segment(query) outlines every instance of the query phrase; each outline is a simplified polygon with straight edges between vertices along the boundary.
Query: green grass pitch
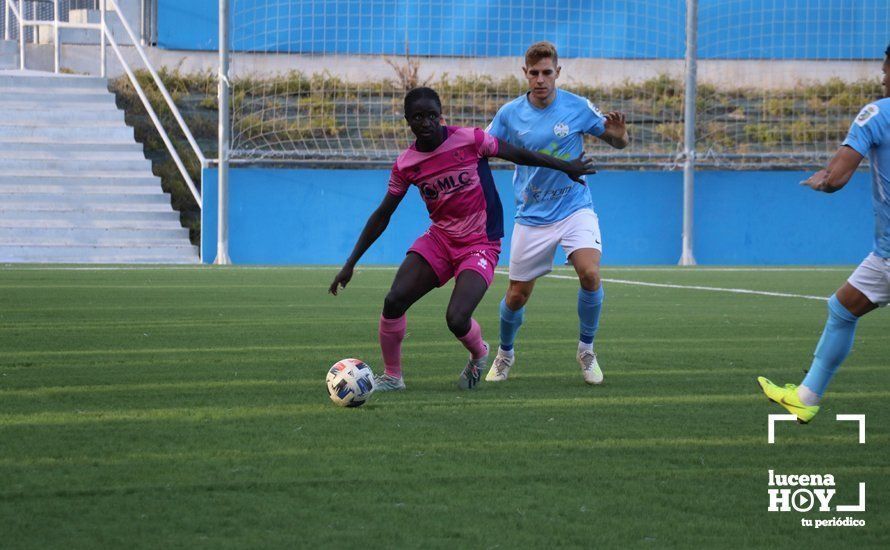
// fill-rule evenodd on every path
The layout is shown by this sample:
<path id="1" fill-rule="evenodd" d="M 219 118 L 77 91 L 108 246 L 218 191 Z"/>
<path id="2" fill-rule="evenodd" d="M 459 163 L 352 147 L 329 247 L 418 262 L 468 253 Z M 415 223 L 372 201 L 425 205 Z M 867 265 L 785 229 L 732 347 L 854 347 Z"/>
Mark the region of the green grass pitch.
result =
<path id="1" fill-rule="evenodd" d="M 767 445 L 767 414 L 785 412 L 765 400 L 754 384 L 759 373 L 781 383 L 800 381 L 827 315 L 824 302 L 809 299 L 632 285 L 608 279 L 829 296 L 851 269 L 747 270 L 605 268 L 606 300 L 596 346 L 606 378 L 603 387 L 586 387 L 574 358 L 577 334 L 576 281 L 551 277 L 539 280 L 517 343 L 517 363 L 508 382 L 462 393 L 454 385 L 467 357 L 443 321 L 450 285 L 429 295 L 410 311 L 404 353 L 406 392 L 375 395 L 364 408 L 344 409 L 331 405 L 322 382 L 335 360 L 355 355 L 382 372 L 376 324 L 393 269 L 359 269 L 350 286 L 337 298 L 325 293 L 335 269 L 192 268 L 99 270 L 0 268 L 0 546 L 7 548 L 329 548 L 536 548 L 887 547 L 890 530 L 890 314 L 880 309 L 860 321 L 854 351 L 833 382 L 823 409 L 811 425 L 776 424 L 776 445 Z M 834 504 L 856 504 L 859 482 L 867 483 L 866 513 L 768 512 L 768 469 L 785 474 L 832 473 L 837 482 Z M 500 274 L 476 314 L 488 342 L 497 342 L 497 306 L 507 282 Z M 800 519 L 864 518 L 866 527 L 803 528 Z M 867 443 L 859 446 L 855 424 L 834 421 L 837 413 L 866 414 Z"/>

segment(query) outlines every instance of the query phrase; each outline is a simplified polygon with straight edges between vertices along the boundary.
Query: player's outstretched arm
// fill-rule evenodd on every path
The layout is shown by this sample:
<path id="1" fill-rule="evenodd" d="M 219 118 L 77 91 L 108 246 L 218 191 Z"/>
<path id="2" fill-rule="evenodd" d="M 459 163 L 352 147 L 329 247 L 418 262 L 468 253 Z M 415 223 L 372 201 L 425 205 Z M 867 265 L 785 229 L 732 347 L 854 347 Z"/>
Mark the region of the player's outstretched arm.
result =
<path id="1" fill-rule="evenodd" d="M 832 193 L 844 187 L 852 177 L 864 157 L 850 146 L 842 145 L 839 149 L 826 168 L 815 173 L 801 184 L 817 191 Z"/>
<path id="2" fill-rule="evenodd" d="M 546 167 L 564 172 L 573 180 L 579 183 L 585 183 L 581 176 L 597 173 L 592 159 L 586 158 L 583 150 L 579 157 L 571 161 L 565 161 L 552 156 L 513 146 L 507 142 L 499 139 L 497 157 L 521 165 Z"/>
<path id="3" fill-rule="evenodd" d="M 356 243 L 352 252 L 342 268 L 335 277 L 329 288 L 329 293 L 336 296 L 339 290 L 346 287 L 352 277 L 354 268 L 360 258 L 369 247 L 375 242 L 388 226 L 391 216 L 398 206 L 403 197 L 387 193 L 377 208 L 369 217 Z"/>
<path id="4" fill-rule="evenodd" d="M 626 118 L 624 113 L 614 111 L 605 114 L 605 129 L 604 133 L 599 136 L 600 139 L 616 149 L 624 149 L 629 143 L 629 138 L 626 127 Z"/>

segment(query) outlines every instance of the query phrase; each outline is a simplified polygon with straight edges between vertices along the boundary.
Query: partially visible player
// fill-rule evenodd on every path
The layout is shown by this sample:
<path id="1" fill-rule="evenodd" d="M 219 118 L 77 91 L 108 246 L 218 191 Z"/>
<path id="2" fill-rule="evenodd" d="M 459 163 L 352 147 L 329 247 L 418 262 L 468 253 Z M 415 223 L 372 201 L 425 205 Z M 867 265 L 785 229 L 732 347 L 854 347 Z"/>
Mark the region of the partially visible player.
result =
<path id="1" fill-rule="evenodd" d="M 515 147 L 478 129 L 442 126 L 442 103 L 434 90 L 423 87 L 410 90 L 404 99 L 405 117 L 416 139 L 415 143 L 400 155 L 392 168 L 387 193 L 364 227 L 351 254 L 329 287 L 329 292 L 335 295 L 348 284 L 359 259 L 384 231 L 392 215 L 412 184 L 417 186 L 429 212 L 432 225 L 409 249 L 385 299 L 379 326 L 379 337 L 386 371 L 376 379 L 377 391 L 404 390 L 400 346 L 406 332 L 406 311 L 418 300 L 434 288 L 442 286 L 455 276 L 456 281 L 446 313 L 447 326 L 471 354 L 458 380 L 462 389 L 474 388 L 487 361 L 488 345 L 483 341 L 481 329 L 472 314 L 492 281 L 503 235 L 503 211 L 486 158 L 496 157 L 518 164 L 546 167 L 563 171 L 574 180 L 595 172 L 591 162 L 581 154 L 569 162 Z"/>
<path id="2" fill-rule="evenodd" d="M 524 318 L 524 307 L 531 295 L 536 279 L 550 272 L 557 246 L 562 247 L 577 273 L 580 286 L 578 293 L 579 339 L 576 358 L 581 367 L 583 378 L 588 384 L 600 384 L 604 379 L 593 347 L 604 296 L 599 272 L 602 249 L 598 218 L 594 212 L 590 189 L 585 185 L 579 185 L 564 175 L 553 171 L 517 166 L 513 181 L 517 210 L 512 238 L 508 289 L 500 305 L 500 347 L 485 380 L 495 382 L 506 380 L 514 361 L 514 340 Z M 548 42 L 537 42 L 527 49 L 523 71 L 528 83 L 528 92 L 501 107 L 487 130 L 501 140 L 563 159 L 575 158 L 583 149 L 583 134 L 590 134 L 619 149 L 626 147 L 628 143 L 624 113 L 613 112 L 603 115 L 589 100 L 558 88 L 556 82 L 561 72 L 555 46 Z"/>
<path id="3" fill-rule="evenodd" d="M 869 156 L 872 180 L 875 227 L 874 248 L 842 286 L 829 298 L 827 322 L 814 354 L 814 358 L 805 378 L 799 386 L 790 383 L 781 388 L 764 377 L 758 377 L 758 383 L 769 399 L 781 405 L 797 417 L 800 423 L 807 423 L 818 413 L 821 399 L 831 379 L 852 348 L 856 326 L 860 317 L 879 307 L 886 306 L 890 300 L 890 45 L 888 45 L 883 64 L 883 86 L 884 98 L 864 106 L 853 122 L 845 140 L 826 168 L 801 183 L 817 191 L 832 193 L 844 187 L 850 179 L 865 156 Z"/>

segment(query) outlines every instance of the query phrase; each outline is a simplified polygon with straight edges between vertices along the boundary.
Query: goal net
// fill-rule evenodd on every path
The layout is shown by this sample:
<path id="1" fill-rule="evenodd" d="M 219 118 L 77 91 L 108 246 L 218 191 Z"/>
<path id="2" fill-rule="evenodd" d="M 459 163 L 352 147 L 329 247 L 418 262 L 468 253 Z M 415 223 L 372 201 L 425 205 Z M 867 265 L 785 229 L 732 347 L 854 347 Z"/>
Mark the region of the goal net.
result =
<path id="1" fill-rule="evenodd" d="M 600 163 L 616 166 L 671 166 L 680 148 L 682 133 L 684 30 L 684 1 L 633 0 L 626 2 L 561 0 L 539 3 L 524 1 L 432 0 L 415 2 L 388 0 L 308 0 L 301 2 L 266 0 L 234 0 L 232 11 L 233 132 L 232 155 L 236 161 L 291 161 L 343 165 L 389 162 L 412 141 L 401 110 L 405 91 L 422 84 L 436 89 L 442 99 L 445 119 L 452 125 L 486 127 L 500 106 L 527 90 L 521 71 L 525 49 L 534 41 L 549 40 L 558 47 L 562 69 L 559 86 L 590 98 L 602 111 L 620 110 L 627 113 L 634 146 L 619 152 L 590 139 L 589 149 Z"/>
<path id="2" fill-rule="evenodd" d="M 590 137 L 587 146 L 599 165 L 621 168 L 675 169 L 682 149 L 684 119 L 686 0 L 558 0 L 537 3 L 526 0 L 304 0 L 233 0 L 231 37 L 233 89 L 232 159 L 236 162 L 295 162 L 305 164 L 347 166 L 388 163 L 412 141 L 401 108 L 405 91 L 423 84 L 438 90 L 448 124 L 485 127 L 500 106 L 527 90 L 521 69 L 526 46 L 541 39 L 555 43 L 560 55 L 562 88 L 590 98 L 601 110 L 626 112 L 632 144 L 618 152 Z M 880 90 L 879 63 L 890 29 L 890 2 L 883 0 L 838 1 L 832 0 L 699 0 L 696 146 L 699 168 L 797 168 L 821 164 L 836 149 L 858 108 L 876 97 Z"/>

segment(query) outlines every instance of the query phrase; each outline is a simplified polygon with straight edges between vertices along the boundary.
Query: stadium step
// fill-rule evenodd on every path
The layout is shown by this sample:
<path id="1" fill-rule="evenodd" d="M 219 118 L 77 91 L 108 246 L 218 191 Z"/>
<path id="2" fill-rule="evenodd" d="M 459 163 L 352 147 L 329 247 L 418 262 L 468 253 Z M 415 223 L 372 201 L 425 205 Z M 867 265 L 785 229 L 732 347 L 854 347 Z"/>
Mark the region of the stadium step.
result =
<path id="1" fill-rule="evenodd" d="M 49 105 L 38 101 L 32 101 L 30 95 L 26 98 L 22 98 L 18 97 L 9 99 L 0 99 L 0 105 L 4 109 L 37 110 L 42 109 L 56 111 L 117 111 L 117 106 L 113 100 L 109 100 L 103 96 L 101 100 L 91 101 L 73 101 Z"/>
<path id="2" fill-rule="evenodd" d="M 124 246 L 110 245 L 0 245 L 0 261 L 8 263 L 87 263 L 120 264 L 144 263 L 161 264 L 196 264 L 199 260 L 196 247 L 189 244 L 175 245 L 137 245 L 129 243 Z"/>
<path id="3" fill-rule="evenodd" d="M 10 184 L 0 183 L 0 197 L 10 194 L 35 193 L 46 194 L 74 193 L 85 195 L 109 194 L 144 195 L 157 195 L 157 184 L 143 185 L 128 184 L 124 186 L 118 186 L 98 184 L 45 184 L 38 181 L 38 183 L 24 184 L 26 183 Z"/>
<path id="4" fill-rule="evenodd" d="M 4 228 L 0 227 L 0 245 L 109 245 L 122 245 L 135 242 L 140 243 L 167 244 L 178 245 L 188 241 L 188 230 L 184 228 L 154 230 L 148 236 L 141 229 L 99 228 Z"/>
<path id="5" fill-rule="evenodd" d="M 97 162 L 87 170 L 76 173 L 62 169 L 56 169 L 50 170 L 46 169 L 29 171 L 17 170 L 11 170 L 7 172 L 3 172 L 0 178 L 6 177 L 23 178 L 35 177 L 42 178 L 115 178 L 132 180 L 134 178 L 147 177 L 152 175 L 140 170 L 124 170 L 102 171 Z M 0 159 L 0 168 L 2 168 L 3 161 Z"/>
<path id="6" fill-rule="evenodd" d="M 146 160 L 141 149 L 119 150 L 109 150 L 104 147 L 100 149 L 67 151 L 38 149 L 30 150 L 21 148 L 17 149 L 7 149 L 0 143 L 0 159 L 36 160 L 40 159 L 51 160 L 62 160 L 69 159 L 73 161 L 99 161 L 110 160 L 119 161 Z"/>
<path id="7" fill-rule="evenodd" d="M 66 75 L 36 74 L 30 71 L 0 71 L 0 262 L 73 263 L 199 263 L 198 249 L 189 242 L 189 230 L 181 226 L 178 214 L 171 209 L 171 197 L 161 189 L 160 179 L 153 175 L 151 162 L 145 158 L 142 146 L 135 142 L 132 128 L 127 126 L 104 79 Z"/>
<path id="8" fill-rule="evenodd" d="M 101 174 L 86 174 L 82 173 L 70 174 L 61 173 L 52 175 L 37 172 L 33 173 L 0 174 L 0 189 L 5 185 L 90 185 L 115 187 L 123 189 L 131 186 L 150 185 L 160 189 L 160 179 L 152 175 L 140 172 L 133 175 Z"/>
<path id="9" fill-rule="evenodd" d="M 139 212 L 124 212 L 125 218 L 117 220 L 107 218 L 112 212 L 105 212 L 100 214 L 104 217 L 98 217 L 99 213 L 93 212 L 82 215 L 70 212 L 50 212 L 32 211 L 30 217 L 26 219 L 0 219 L 0 229 L 73 229 L 77 230 L 96 229 L 142 230 L 151 229 L 153 233 L 157 231 L 174 231 L 185 230 L 188 237 L 188 229 L 181 227 L 178 216 L 143 220 L 134 218 Z M 147 212 L 142 214 L 165 214 L 163 213 Z"/>
<path id="10" fill-rule="evenodd" d="M 86 110 L 76 109 L 66 109 L 54 107 L 47 107 L 40 110 L 16 108 L 0 102 L 0 124 L 7 125 L 19 125 L 31 123 L 49 124 L 66 126 L 81 123 L 92 123 L 99 122 L 103 123 L 124 121 L 124 115 L 122 111 L 110 108 Z"/>
<path id="11" fill-rule="evenodd" d="M 66 94 L 64 98 L 60 98 L 57 93 L 41 88 L 22 88 L 18 89 L 0 86 L 0 104 L 28 102 L 28 103 L 45 105 L 82 104 L 116 105 L 114 95 L 102 90 L 75 90 L 76 93 Z"/>
<path id="12" fill-rule="evenodd" d="M 76 137 L 82 140 L 89 138 L 98 142 L 109 141 L 119 142 L 125 140 L 134 142 L 134 133 L 132 128 L 125 125 L 122 119 L 119 124 L 109 125 L 66 125 L 62 126 L 49 124 L 20 125 L 0 123 L 0 141 L 30 141 L 43 140 L 50 138 L 57 140 L 69 137 Z"/>
<path id="13" fill-rule="evenodd" d="M 102 92 L 107 92 L 108 84 L 106 79 L 99 77 L 79 75 L 58 75 L 51 73 L 31 73 L 7 74 L 0 73 L 0 89 L 6 88 L 15 89 L 45 89 L 88 90 Z"/>
<path id="14" fill-rule="evenodd" d="M 136 194 L 118 191 L 99 194 L 85 195 L 67 192 L 59 193 L 42 193 L 31 190 L 18 193 L 0 189 L 0 200 L 4 205 L 21 204 L 28 204 L 36 206 L 43 204 L 55 205 L 62 199 L 66 205 L 75 206 L 82 209 L 92 207 L 103 208 L 107 206 L 118 207 L 149 205 L 161 204 L 170 207 L 170 196 L 162 192 L 151 195 Z"/>
<path id="15" fill-rule="evenodd" d="M 70 159 L 66 160 L 56 159 L 26 159 L 20 158 L 7 158 L 2 160 L 2 168 L 10 173 L 37 171 L 63 171 L 71 173 L 80 173 L 88 170 L 92 173 L 117 172 L 124 172 L 151 173 L 151 163 L 146 159 L 123 160 L 111 159 L 99 162 L 91 159 Z"/>
<path id="16" fill-rule="evenodd" d="M 8 142 L 0 142 L 0 152 L 21 152 L 23 158 L 28 152 L 63 154 L 68 153 L 74 154 L 84 152 L 101 155 L 109 153 L 128 152 L 137 152 L 142 155 L 144 150 L 142 145 L 133 141 L 116 143 L 98 143 L 83 141 L 72 142 L 64 141 L 44 141 L 40 142 L 34 141 L 29 142 L 12 141 Z"/>
<path id="17" fill-rule="evenodd" d="M 0 203 L 0 227 L 39 227 L 41 223 L 48 227 L 57 227 L 61 228 L 74 227 L 94 228 L 100 227 L 139 228 L 156 228 L 180 227 L 179 215 L 171 210 L 113 210 L 79 209 L 70 208 L 66 209 L 49 207 L 41 209 L 28 208 L 6 209 Z"/>

